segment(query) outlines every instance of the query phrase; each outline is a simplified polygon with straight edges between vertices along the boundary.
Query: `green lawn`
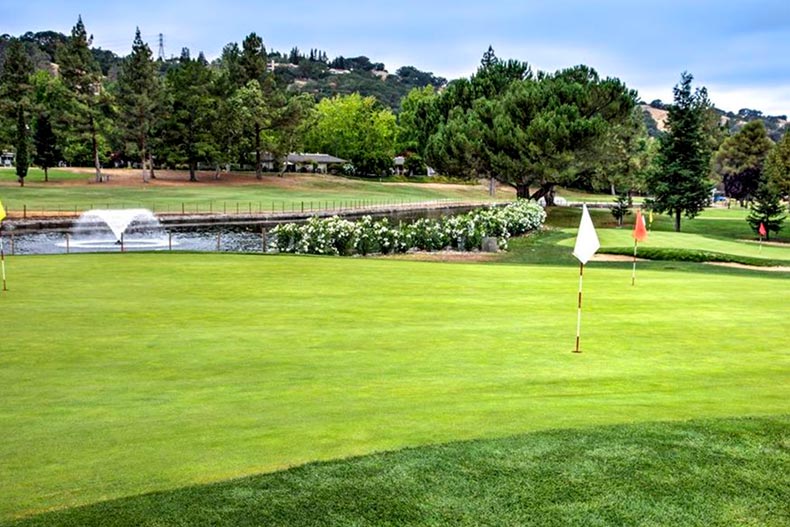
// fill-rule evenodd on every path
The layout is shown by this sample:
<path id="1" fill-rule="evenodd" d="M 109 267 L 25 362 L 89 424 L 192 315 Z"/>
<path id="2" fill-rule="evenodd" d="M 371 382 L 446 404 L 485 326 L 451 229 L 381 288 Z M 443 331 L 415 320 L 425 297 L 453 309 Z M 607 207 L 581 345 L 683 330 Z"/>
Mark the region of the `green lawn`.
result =
<path id="1" fill-rule="evenodd" d="M 591 264 L 585 275 L 585 309 L 581 355 L 573 354 L 577 270 L 570 266 L 445 264 L 375 259 L 203 254 L 115 254 L 7 258 L 10 291 L 0 296 L 3 313 L 3 351 L 0 357 L 0 519 L 276 470 L 307 462 L 459 440 L 495 438 L 541 430 L 684 419 L 787 414 L 790 335 L 787 330 L 787 300 L 790 295 L 788 274 L 704 272 L 702 266 L 689 266 L 686 273 L 643 268 L 637 288 L 629 285 L 628 270 Z"/>
<path id="2" fill-rule="evenodd" d="M 281 179 L 275 175 L 266 175 L 262 181 L 256 180 L 252 174 L 247 182 L 240 184 L 223 184 L 204 174 L 200 182 L 174 186 L 160 181 L 148 184 L 137 183 L 121 185 L 91 183 L 90 175 L 79 174 L 79 178 L 85 180 L 86 184 L 63 184 L 54 179 L 48 184 L 35 179 L 27 182 L 23 188 L 19 186 L 9 172 L 0 177 L 0 198 L 9 213 L 19 213 L 25 208 L 32 213 L 46 211 L 74 212 L 95 208 L 148 208 L 158 213 L 177 212 L 275 212 L 300 210 L 304 204 L 305 210 L 367 204 L 392 204 L 441 200 L 489 201 L 487 189 L 480 185 L 450 185 L 436 186 L 421 184 L 387 183 L 322 176 L 311 177 L 303 175 L 297 178 L 290 174 Z M 510 198 L 509 194 L 502 192 L 499 198 Z M 66 173 L 72 180 L 76 174 Z"/>
<path id="3" fill-rule="evenodd" d="M 403 525 L 458 526 L 640 526 L 675 525 L 704 527 L 744 525 L 783 526 L 790 524 L 790 476 L 787 470 L 790 458 L 786 445 L 790 419 L 786 417 L 705 420 L 667 423 L 648 423 L 543 432 L 497 440 L 482 440 L 411 449 L 341 461 L 311 464 L 283 472 L 132 497 L 40 516 L 18 523 L 16 527 L 109 525 L 135 527 L 140 525 L 291 526 Z"/>

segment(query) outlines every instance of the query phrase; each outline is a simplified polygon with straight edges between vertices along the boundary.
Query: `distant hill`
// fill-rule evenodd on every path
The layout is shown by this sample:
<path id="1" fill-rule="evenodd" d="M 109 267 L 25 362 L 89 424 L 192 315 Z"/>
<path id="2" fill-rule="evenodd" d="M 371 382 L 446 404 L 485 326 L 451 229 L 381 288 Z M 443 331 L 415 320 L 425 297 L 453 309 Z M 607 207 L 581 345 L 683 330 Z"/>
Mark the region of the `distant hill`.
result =
<path id="1" fill-rule="evenodd" d="M 761 111 L 750 109 L 742 109 L 735 113 L 715 108 L 713 110 L 720 116 L 721 124 L 732 133 L 736 133 L 746 124 L 751 121 L 762 120 L 770 138 L 777 143 L 788 129 L 787 115 L 774 116 L 764 115 Z M 667 105 L 659 100 L 655 100 L 650 103 L 641 105 L 645 117 L 645 121 L 650 135 L 656 137 L 662 132 L 666 131 Z"/>
<path id="2" fill-rule="evenodd" d="M 294 48 L 287 55 L 276 51 L 269 51 L 270 69 L 281 86 L 291 90 L 312 93 L 319 99 L 336 95 L 358 92 L 364 96 L 374 96 L 384 105 L 397 111 L 402 98 L 413 88 L 432 85 L 438 88 L 447 83 L 445 79 L 411 66 L 400 67 L 395 73 L 388 72 L 383 63 L 373 62 L 366 56 L 346 57 L 339 56 L 330 61 L 324 51 L 310 50 L 309 54 L 300 52 L 298 48 Z M 67 40 L 66 34 L 50 31 L 36 32 L 28 32 L 20 36 L 35 67 L 39 69 L 51 69 L 51 64 L 56 62 L 56 48 Z M 92 47 L 92 52 L 105 77 L 112 82 L 116 79 L 123 58 L 108 50 Z M 11 35 L 0 35 L 0 73 L 5 59 L 5 51 Z M 159 69 L 162 75 L 178 61 L 175 57 L 162 62 Z M 218 67 L 219 63 L 214 60 L 213 66 Z"/>

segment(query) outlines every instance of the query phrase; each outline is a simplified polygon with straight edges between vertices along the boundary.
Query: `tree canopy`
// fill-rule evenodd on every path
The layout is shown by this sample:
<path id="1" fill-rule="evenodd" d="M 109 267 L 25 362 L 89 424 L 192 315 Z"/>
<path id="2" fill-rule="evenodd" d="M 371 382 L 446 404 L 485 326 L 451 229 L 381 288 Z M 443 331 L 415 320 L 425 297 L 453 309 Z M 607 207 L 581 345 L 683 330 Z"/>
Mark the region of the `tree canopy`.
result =
<path id="1" fill-rule="evenodd" d="M 674 89 L 674 104 L 669 107 L 667 120 L 668 132 L 660 138 L 655 168 L 648 177 L 648 189 L 652 196 L 651 206 L 658 212 L 667 212 L 674 216 L 676 232 L 681 230 L 681 216 L 694 217 L 701 211 L 709 201 L 713 185 L 708 177 L 710 157 L 710 144 L 705 132 L 705 118 L 710 105 L 705 87 L 692 90 L 693 75 L 684 72 L 681 77 L 681 81 Z"/>

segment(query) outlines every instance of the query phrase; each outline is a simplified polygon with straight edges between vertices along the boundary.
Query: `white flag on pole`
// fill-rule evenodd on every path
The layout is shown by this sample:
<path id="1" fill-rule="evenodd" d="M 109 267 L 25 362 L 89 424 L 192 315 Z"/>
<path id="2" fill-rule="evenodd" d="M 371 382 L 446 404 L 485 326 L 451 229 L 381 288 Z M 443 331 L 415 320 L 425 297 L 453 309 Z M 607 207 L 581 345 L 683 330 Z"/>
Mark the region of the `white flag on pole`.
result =
<path id="1" fill-rule="evenodd" d="M 597 251 L 600 247 L 600 243 L 588 210 L 585 203 L 584 204 L 580 223 L 574 249 L 573 254 L 582 264 L 586 264 Z"/>

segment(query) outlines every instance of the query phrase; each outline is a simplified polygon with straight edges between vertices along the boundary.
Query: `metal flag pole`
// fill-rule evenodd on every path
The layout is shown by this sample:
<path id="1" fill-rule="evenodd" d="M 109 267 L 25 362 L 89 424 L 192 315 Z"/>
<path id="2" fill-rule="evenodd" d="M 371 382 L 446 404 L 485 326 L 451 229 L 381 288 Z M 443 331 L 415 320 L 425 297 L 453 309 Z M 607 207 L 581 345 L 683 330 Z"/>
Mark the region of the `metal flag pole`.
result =
<path id="1" fill-rule="evenodd" d="M 579 286 L 578 295 L 577 322 L 576 339 L 576 343 L 574 353 L 581 353 L 580 346 L 580 332 L 581 324 L 582 302 L 583 273 L 584 265 L 585 264 L 580 262 Z"/>
<path id="2" fill-rule="evenodd" d="M 635 239 L 634 244 L 633 262 L 632 275 L 632 280 L 631 285 L 634 286 L 635 284 L 635 276 L 637 257 L 637 252 L 638 240 Z"/>
<path id="3" fill-rule="evenodd" d="M 2 269 L 2 290 L 7 292 L 6 273 L 5 268 L 4 245 L 4 238 L 0 235 L 0 266 Z"/>

